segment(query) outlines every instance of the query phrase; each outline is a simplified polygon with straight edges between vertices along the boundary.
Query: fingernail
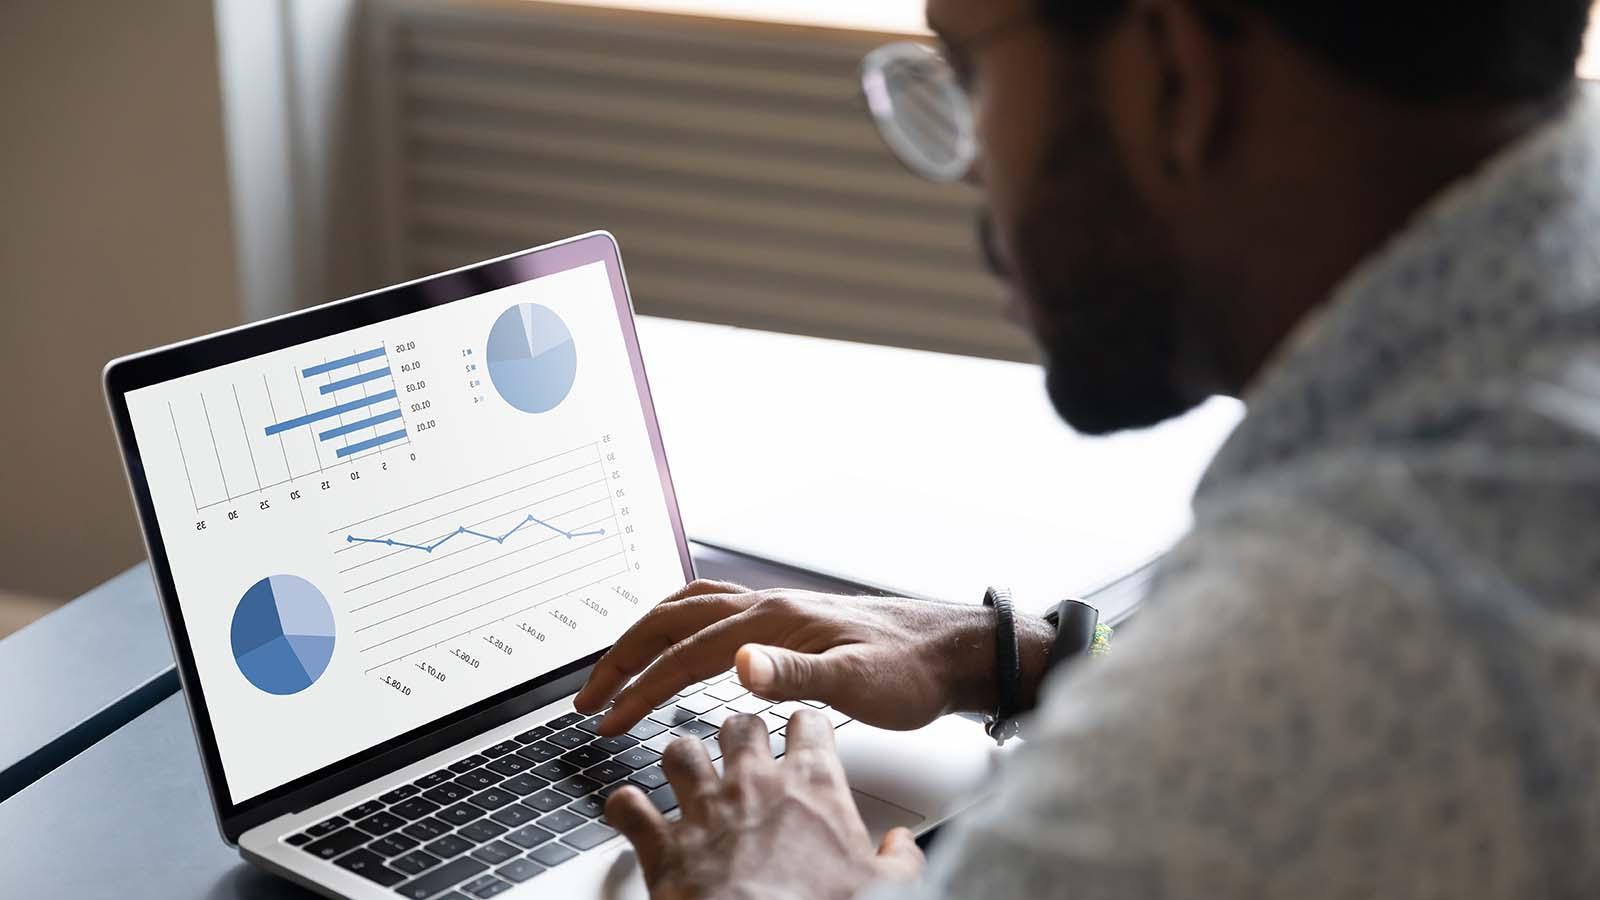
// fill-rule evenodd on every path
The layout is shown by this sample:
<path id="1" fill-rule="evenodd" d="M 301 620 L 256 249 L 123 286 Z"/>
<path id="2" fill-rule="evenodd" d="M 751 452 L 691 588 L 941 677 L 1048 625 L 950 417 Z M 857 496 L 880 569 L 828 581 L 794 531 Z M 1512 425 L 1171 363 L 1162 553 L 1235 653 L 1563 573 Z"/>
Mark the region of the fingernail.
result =
<path id="1" fill-rule="evenodd" d="M 764 690 L 770 687 L 775 676 L 775 666 L 771 657 L 761 649 L 749 646 L 746 650 L 746 677 L 744 683 L 745 688 L 754 691 Z"/>

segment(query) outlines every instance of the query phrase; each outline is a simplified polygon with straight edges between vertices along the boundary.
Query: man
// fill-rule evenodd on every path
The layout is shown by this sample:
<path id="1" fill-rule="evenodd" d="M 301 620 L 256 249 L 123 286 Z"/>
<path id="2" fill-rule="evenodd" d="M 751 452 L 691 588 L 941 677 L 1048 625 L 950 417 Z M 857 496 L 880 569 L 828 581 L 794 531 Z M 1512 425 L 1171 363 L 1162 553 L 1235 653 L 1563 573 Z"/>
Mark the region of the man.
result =
<path id="1" fill-rule="evenodd" d="M 1600 494 L 1600 107 L 1572 82 L 1588 12 L 1586 0 L 929 0 L 928 15 L 971 98 L 982 155 L 976 174 L 991 200 L 993 250 L 1049 360 L 1048 389 L 1065 420 L 1088 433 L 1151 425 L 1220 392 L 1245 398 L 1251 411 L 1198 490 L 1194 533 L 1171 554 L 1144 611 L 1107 659 L 1069 666 L 1039 688 L 1053 634 L 1040 620 L 1019 623 L 1024 695 L 1043 698 L 989 800 L 951 827 L 927 867 L 903 831 L 869 847 L 819 716 L 796 716 L 781 764 L 768 755 L 764 727 L 736 717 L 721 732 L 726 773 L 719 778 L 698 743 L 674 743 L 664 760 L 685 814 L 669 824 L 634 790 L 614 794 L 606 812 L 632 841 L 656 897 L 1018 897 L 1579 898 L 1600 890 Z M 996 708 L 995 615 L 984 608 L 769 592 L 699 582 L 659 606 L 602 660 L 578 702 L 588 712 L 616 697 L 605 730 L 622 729 L 683 686 L 735 664 L 745 686 L 768 698 L 818 697 L 869 723 L 909 728 L 948 712 Z"/>

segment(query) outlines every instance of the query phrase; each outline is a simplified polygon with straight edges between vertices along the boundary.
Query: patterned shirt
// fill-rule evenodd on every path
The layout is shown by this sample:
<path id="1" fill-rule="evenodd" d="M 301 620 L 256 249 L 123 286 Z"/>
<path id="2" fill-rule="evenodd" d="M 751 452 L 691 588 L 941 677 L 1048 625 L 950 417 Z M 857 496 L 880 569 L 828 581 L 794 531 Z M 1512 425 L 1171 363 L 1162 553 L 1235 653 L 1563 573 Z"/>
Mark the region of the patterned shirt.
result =
<path id="1" fill-rule="evenodd" d="M 1249 415 L 1209 470 L 1195 498 L 1196 528 L 1171 554 L 1139 619 L 1122 632 L 1109 658 L 1079 663 L 1051 679 L 1024 746 L 1007 758 L 992 797 L 948 829 L 920 886 L 881 890 L 884 897 L 1125 899 L 1183 898 L 1600 898 L 1600 97 L 1579 93 L 1567 113 L 1425 207 L 1407 228 L 1353 273 L 1269 365 L 1248 396 Z"/>

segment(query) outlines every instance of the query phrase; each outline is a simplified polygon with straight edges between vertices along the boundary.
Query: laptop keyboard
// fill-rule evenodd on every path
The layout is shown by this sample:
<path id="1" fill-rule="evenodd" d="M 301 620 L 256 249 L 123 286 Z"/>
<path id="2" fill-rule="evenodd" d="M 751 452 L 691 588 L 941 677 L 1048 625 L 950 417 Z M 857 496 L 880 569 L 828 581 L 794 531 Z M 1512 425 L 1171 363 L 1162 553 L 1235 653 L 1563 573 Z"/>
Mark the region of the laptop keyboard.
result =
<path id="1" fill-rule="evenodd" d="M 660 812 L 671 813 L 679 804 L 658 762 L 666 745 L 681 737 L 701 738 L 713 761 L 722 757 L 717 732 L 727 717 L 742 713 L 757 715 L 767 723 L 775 757 L 784 753 L 787 719 L 807 705 L 826 713 L 836 729 L 850 719 L 818 702 L 770 703 L 745 691 L 731 671 L 678 693 L 621 737 L 599 738 L 595 732 L 600 718 L 570 713 L 471 755 L 283 839 L 290 844 L 414 900 L 489 898 L 618 837 L 603 819 L 605 798 L 628 783 L 640 787 Z"/>

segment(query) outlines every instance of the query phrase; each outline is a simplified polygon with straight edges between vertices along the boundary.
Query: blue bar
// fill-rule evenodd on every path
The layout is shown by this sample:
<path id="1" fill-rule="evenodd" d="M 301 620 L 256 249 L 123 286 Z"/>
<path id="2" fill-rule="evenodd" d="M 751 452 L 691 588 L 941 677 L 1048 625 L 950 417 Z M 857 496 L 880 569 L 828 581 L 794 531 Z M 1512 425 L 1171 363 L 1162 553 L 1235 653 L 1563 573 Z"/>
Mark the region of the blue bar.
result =
<path id="1" fill-rule="evenodd" d="M 323 432 L 318 435 L 320 440 L 327 441 L 390 421 L 400 418 L 402 414 L 398 409 L 389 412 Z"/>
<path id="2" fill-rule="evenodd" d="M 374 349 L 324 363 L 303 370 L 303 377 L 308 378 L 353 365 L 386 355 L 386 348 L 380 347 Z"/>
<path id="3" fill-rule="evenodd" d="M 266 430 L 266 436 L 272 436 L 375 404 L 396 399 L 396 392 L 392 390 L 382 393 L 308 414 L 301 417 L 269 426 Z"/>
<path id="4" fill-rule="evenodd" d="M 354 376 L 335 382 L 320 387 L 320 393 L 324 395 L 330 394 L 343 389 L 360 385 L 364 383 L 390 376 L 391 368 L 385 368 L 371 372 Z"/>
<path id="5" fill-rule="evenodd" d="M 407 433 L 404 428 L 390 433 L 338 449 L 336 453 L 337 458 L 342 458 L 395 441 L 405 438 Z"/>

